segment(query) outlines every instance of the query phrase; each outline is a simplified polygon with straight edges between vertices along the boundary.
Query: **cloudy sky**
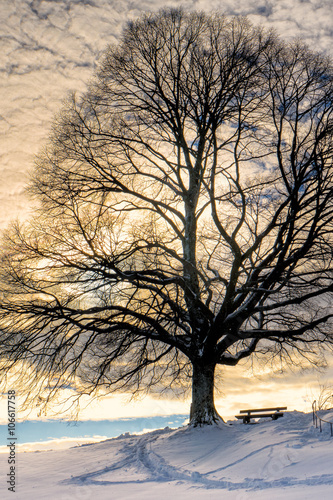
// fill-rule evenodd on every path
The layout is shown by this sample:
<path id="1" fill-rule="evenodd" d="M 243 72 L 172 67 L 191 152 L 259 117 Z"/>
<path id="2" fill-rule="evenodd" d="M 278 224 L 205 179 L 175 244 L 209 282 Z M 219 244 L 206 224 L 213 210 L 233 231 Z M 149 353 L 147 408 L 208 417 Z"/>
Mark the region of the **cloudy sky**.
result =
<path id="1" fill-rule="evenodd" d="M 284 40 L 299 37 L 315 50 L 333 54 L 333 13 L 331 0 L 143 0 L 1 0 L 0 19 L 0 64 L 1 68 L 0 93 L 0 228 L 5 228 L 10 219 L 27 216 L 29 204 L 24 194 L 24 188 L 29 172 L 33 166 L 33 158 L 47 138 L 54 114 L 60 109 L 62 101 L 69 91 L 82 91 L 92 75 L 107 43 L 116 43 L 124 25 L 128 19 L 136 17 L 143 11 L 155 11 L 162 7 L 182 6 L 188 10 L 219 10 L 226 14 L 238 15 L 243 14 L 248 16 L 252 22 L 275 28 Z M 264 394 L 283 386 L 290 391 L 299 386 L 298 396 L 304 400 L 307 386 L 317 377 L 308 374 L 303 377 L 289 376 L 276 382 L 249 383 L 248 390 L 253 393 L 261 388 Z M 234 398 L 237 403 L 241 393 L 244 402 L 245 380 L 242 373 L 234 383 Z M 267 398 L 262 394 L 262 402 Z"/>
<path id="2" fill-rule="evenodd" d="M 124 24 L 130 18 L 136 17 L 143 11 L 151 11 L 167 6 L 182 6 L 189 10 L 219 10 L 227 14 L 246 14 L 254 22 L 273 27 L 286 39 L 296 36 L 300 37 L 316 50 L 332 52 L 333 23 L 332 0 L 187 0 L 181 1 L 165 0 L 1 0 L 0 15 L 1 19 L 0 58 L 1 73 L 0 88 L 1 97 L 0 128 L 0 227 L 5 227 L 9 219 L 24 215 L 27 210 L 27 201 L 22 193 L 28 171 L 32 167 L 34 154 L 40 149 L 48 134 L 53 115 L 59 108 L 68 91 L 83 90 L 107 44 L 116 42 Z"/>

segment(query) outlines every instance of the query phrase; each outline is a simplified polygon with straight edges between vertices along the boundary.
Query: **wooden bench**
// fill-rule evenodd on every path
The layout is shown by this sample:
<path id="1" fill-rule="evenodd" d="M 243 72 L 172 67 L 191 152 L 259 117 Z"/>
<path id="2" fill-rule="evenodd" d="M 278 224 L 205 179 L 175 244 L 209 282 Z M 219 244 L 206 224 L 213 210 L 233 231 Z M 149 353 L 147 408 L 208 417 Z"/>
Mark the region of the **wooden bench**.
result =
<path id="1" fill-rule="evenodd" d="M 287 407 L 277 407 L 275 408 L 252 409 L 245 410 L 241 410 L 239 415 L 234 416 L 238 419 L 242 419 L 244 424 L 245 423 L 250 423 L 251 418 L 259 418 L 270 417 L 274 420 L 278 419 L 279 417 L 283 417 L 284 414 L 283 414 L 282 410 L 287 410 Z"/>

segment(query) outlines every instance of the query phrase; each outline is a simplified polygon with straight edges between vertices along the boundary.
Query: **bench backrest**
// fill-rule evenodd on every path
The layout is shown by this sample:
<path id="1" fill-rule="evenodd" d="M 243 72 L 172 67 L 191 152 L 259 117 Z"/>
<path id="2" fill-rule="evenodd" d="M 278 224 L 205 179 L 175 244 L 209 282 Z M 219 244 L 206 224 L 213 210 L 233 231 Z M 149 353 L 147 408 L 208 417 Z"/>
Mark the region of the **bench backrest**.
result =
<path id="1" fill-rule="evenodd" d="M 240 413 L 251 413 L 267 411 L 278 411 L 285 410 L 288 408 L 286 407 L 277 407 L 275 408 L 268 408 L 256 409 L 240 410 Z"/>

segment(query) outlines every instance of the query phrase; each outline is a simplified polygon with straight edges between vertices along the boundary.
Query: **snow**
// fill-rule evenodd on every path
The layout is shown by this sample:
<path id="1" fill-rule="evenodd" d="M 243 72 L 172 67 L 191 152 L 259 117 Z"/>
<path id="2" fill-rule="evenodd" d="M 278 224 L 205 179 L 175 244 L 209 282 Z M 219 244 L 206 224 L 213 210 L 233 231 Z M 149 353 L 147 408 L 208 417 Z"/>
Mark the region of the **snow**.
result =
<path id="1" fill-rule="evenodd" d="M 256 423 L 246 425 L 236 421 L 204 428 L 191 428 L 186 426 L 175 429 L 167 428 L 139 435 L 124 434 L 116 438 L 63 450 L 18 453 L 18 474 L 15 497 L 19 500 L 46 499 L 68 500 L 79 499 L 86 500 L 96 498 L 100 500 L 120 499 L 125 500 L 201 499 L 266 500 L 294 500 L 318 498 L 328 500 L 332 497 L 333 475 L 333 439 L 330 435 L 330 426 L 325 423 L 322 433 L 312 425 L 312 415 L 295 411 L 285 413 L 284 417 L 274 421 L 262 419 Z M 2 472 L 0 495 L 4 500 L 12 498 L 13 493 L 7 490 Z M 0 457 L 0 471 L 8 469 L 7 456 L 3 453 Z M 325 413 L 325 419 L 333 421 L 333 411 Z"/>

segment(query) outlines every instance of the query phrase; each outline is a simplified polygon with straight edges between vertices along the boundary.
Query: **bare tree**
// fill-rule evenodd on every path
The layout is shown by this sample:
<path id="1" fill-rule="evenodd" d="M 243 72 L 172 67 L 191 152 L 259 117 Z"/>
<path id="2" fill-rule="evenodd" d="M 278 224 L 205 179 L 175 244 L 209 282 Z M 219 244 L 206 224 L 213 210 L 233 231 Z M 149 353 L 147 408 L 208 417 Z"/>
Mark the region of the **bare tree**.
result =
<path id="1" fill-rule="evenodd" d="M 37 162 L 29 189 L 37 204 L 34 218 L 21 225 L 14 225 L 4 237 L 1 265 L 2 298 L 0 314 L 2 371 L 7 372 L 28 365 L 52 393 L 67 384 L 74 384 L 79 394 L 101 388 L 108 390 L 151 388 L 153 384 L 171 386 L 192 376 L 192 425 L 211 424 L 220 418 L 214 407 L 214 374 L 217 365 L 235 365 L 251 355 L 281 361 L 320 363 L 325 349 L 333 346 L 332 323 L 332 245 L 333 241 L 332 138 L 332 73 L 329 59 L 309 51 L 300 41 L 286 45 L 275 34 L 253 26 L 245 19 L 170 10 L 146 15 L 127 25 L 119 45 L 108 47 L 98 72 L 84 96 L 69 98 L 55 123 L 50 141 Z"/>
<path id="2" fill-rule="evenodd" d="M 316 399 L 316 403 L 319 411 L 320 410 L 332 410 L 333 408 L 333 387 L 332 383 L 328 381 L 328 382 L 319 383 L 318 392 L 317 390 Z"/>

